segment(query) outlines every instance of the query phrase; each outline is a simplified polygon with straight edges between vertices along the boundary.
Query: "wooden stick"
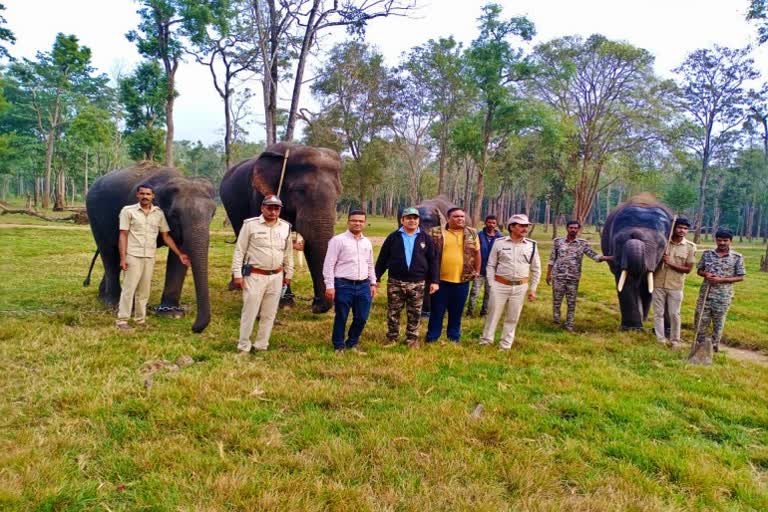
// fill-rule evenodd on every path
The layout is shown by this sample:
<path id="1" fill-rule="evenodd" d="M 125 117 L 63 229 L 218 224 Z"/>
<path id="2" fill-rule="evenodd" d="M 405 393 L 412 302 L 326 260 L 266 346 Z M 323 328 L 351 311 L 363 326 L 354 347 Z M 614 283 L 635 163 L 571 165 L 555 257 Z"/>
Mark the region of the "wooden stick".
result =
<path id="1" fill-rule="evenodd" d="M 708 296 L 711 286 L 709 282 L 707 281 L 704 295 L 702 299 L 700 312 L 699 310 L 698 315 L 694 337 L 689 355 L 690 358 L 695 352 L 696 347 L 698 340 L 698 336 L 700 332 L 701 321 L 703 316 L 703 314 Z"/>
<path id="2" fill-rule="evenodd" d="M 282 184 L 283 184 L 286 167 L 290 152 L 290 148 L 287 148 L 284 157 L 281 173 L 277 194 L 278 198 L 279 198 L 281 192 Z"/>

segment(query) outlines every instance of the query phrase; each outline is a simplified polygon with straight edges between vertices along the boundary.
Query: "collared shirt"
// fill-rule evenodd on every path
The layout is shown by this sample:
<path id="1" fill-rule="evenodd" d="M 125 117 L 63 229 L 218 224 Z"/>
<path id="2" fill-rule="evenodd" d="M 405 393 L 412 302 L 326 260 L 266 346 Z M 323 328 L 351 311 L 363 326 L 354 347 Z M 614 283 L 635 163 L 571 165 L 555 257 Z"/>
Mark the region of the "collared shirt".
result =
<path id="1" fill-rule="evenodd" d="M 335 287 L 334 278 L 341 278 L 353 280 L 361 280 L 368 279 L 371 284 L 376 284 L 376 278 L 373 259 L 373 249 L 370 240 L 361 234 L 359 238 L 355 236 L 348 230 L 330 239 L 323 267 L 323 275 L 326 288 L 331 290 Z"/>
<path id="2" fill-rule="evenodd" d="M 553 247 L 547 264 L 552 265 L 552 275 L 554 279 L 562 282 L 569 281 L 578 281 L 581 276 L 583 255 L 586 255 L 598 263 L 601 257 L 590 246 L 587 240 L 579 238 L 570 241 L 565 237 L 554 238 Z"/>
<path id="3" fill-rule="evenodd" d="M 410 269 L 415 241 L 417 236 L 421 231 L 418 226 L 416 230 L 413 234 L 408 234 L 402 226 L 397 230 L 401 233 L 404 247 L 404 253 L 407 267 Z"/>
<path id="4" fill-rule="evenodd" d="M 731 250 L 726 254 L 722 256 L 717 253 L 715 249 L 708 249 L 703 252 L 696 269 L 714 274 L 719 277 L 733 277 L 746 275 L 744 264 L 744 259 L 741 254 Z M 709 297 L 722 296 L 731 296 L 733 293 L 733 283 L 720 283 L 718 284 L 710 284 Z"/>
<path id="5" fill-rule="evenodd" d="M 157 245 L 157 237 L 160 232 L 170 232 L 169 226 L 163 212 L 157 205 L 152 205 L 148 213 L 143 210 L 139 203 L 123 207 L 119 215 L 119 230 L 128 231 L 127 250 L 127 255 L 150 258 L 155 256 Z"/>
<path id="6" fill-rule="evenodd" d="M 666 252 L 671 262 L 679 266 L 685 266 L 690 265 L 692 269 L 695 262 L 696 245 L 684 238 L 681 242 L 677 243 L 670 241 Z M 670 267 L 662 262 L 654 274 L 654 281 L 655 287 L 673 290 L 682 290 L 684 286 L 684 282 L 686 274 L 678 271 Z"/>
<path id="7" fill-rule="evenodd" d="M 464 234 L 463 229 L 459 230 L 446 229 L 443 241 L 443 245 L 440 268 L 440 280 L 452 283 L 462 283 L 462 272 L 464 264 Z"/>
<path id="8" fill-rule="evenodd" d="M 503 237 L 495 242 L 491 250 L 487 267 L 487 279 L 492 283 L 497 275 L 510 280 L 530 277 L 529 290 L 535 292 L 541 276 L 541 266 L 538 247 L 534 251 L 535 241 L 524 237 L 520 242 L 515 242 L 509 237 Z"/>
<path id="9" fill-rule="evenodd" d="M 480 243 L 481 261 L 481 269 L 480 273 L 483 277 L 486 275 L 486 268 L 491 249 L 494 242 L 498 239 L 504 236 L 499 230 L 495 229 L 493 234 L 489 235 L 484 228 L 478 232 L 478 238 Z"/>
<path id="10" fill-rule="evenodd" d="M 234 277 L 238 278 L 242 277 L 242 265 L 249 264 L 263 270 L 274 270 L 283 265 L 284 279 L 291 279 L 294 271 L 294 265 L 292 245 L 290 234 L 290 224 L 280 218 L 273 224 L 269 226 L 262 215 L 254 218 L 246 219 L 239 233 L 233 257 L 232 270 Z"/>

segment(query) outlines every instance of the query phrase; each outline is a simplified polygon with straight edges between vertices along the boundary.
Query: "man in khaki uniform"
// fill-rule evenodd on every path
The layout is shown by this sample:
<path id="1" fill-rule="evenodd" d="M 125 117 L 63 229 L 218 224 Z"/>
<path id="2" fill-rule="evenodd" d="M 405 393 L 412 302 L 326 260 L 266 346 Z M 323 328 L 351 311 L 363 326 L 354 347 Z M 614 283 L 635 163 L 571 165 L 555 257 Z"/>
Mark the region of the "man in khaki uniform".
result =
<path id="1" fill-rule="evenodd" d="M 536 299 L 536 291 L 541 275 L 541 265 L 536 242 L 525 237 L 531 224 L 525 214 L 515 214 L 506 222 L 511 236 L 498 239 L 492 247 L 486 270 L 491 289 L 489 309 L 480 343 L 482 345 L 492 345 L 494 341 L 495 331 L 502 314 L 506 312 L 500 343 L 500 349 L 509 350 L 513 344 L 517 325 L 526 295 L 531 302 Z"/>
<path id="2" fill-rule="evenodd" d="M 233 258 L 232 270 L 235 285 L 243 290 L 243 305 L 241 315 L 238 349 L 241 355 L 248 355 L 252 350 L 267 350 L 271 333 L 278 307 L 283 285 L 290 284 L 294 269 L 290 224 L 278 218 L 283 204 L 277 196 L 269 195 L 263 200 L 261 208 L 262 215 L 245 220 L 237 240 Z M 250 339 L 255 321 L 259 315 L 259 326 L 255 341 L 251 343 Z"/>
<path id="3" fill-rule="evenodd" d="M 135 324 L 146 325 L 146 307 L 149 296 L 151 281 L 155 260 L 158 232 L 162 237 L 164 242 L 179 258 L 184 265 L 190 265 L 189 257 L 180 251 L 169 234 L 170 229 L 163 211 L 157 206 L 152 204 L 154 189 L 150 184 L 144 183 L 138 187 L 136 196 L 139 202 L 135 204 L 123 207 L 119 215 L 119 238 L 118 243 L 121 269 L 125 272 L 118 311 L 117 328 L 124 331 L 132 329 L 128 323 L 133 307 Z"/>
<path id="4" fill-rule="evenodd" d="M 668 314 L 670 322 L 670 337 L 669 342 L 673 345 L 680 343 L 681 321 L 680 311 L 683 299 L 683 287 L 686 274 L 690 273 L 695 263 L 696 245 L 685 239 L 691 223 L 685 218 L 681 217 L 677 219 L 673 228 L 673 235 L 664 255 L 661 263 L 654 274 L 654 288 L 652 301 L 654 314 L 654 329 L 658 342 L 667 343 L 665 332 L 665 310 Z"/>

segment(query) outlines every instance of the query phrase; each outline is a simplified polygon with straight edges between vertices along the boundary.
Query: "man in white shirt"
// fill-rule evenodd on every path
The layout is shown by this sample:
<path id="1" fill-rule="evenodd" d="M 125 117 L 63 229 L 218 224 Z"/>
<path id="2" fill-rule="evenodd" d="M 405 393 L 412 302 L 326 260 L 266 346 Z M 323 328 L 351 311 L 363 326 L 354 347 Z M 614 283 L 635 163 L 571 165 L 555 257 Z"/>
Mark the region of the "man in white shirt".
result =
<path id="1" fill-rule="evenodd" d="M 376 294 L 377 284 L 374 267 L 372 243 L 362 233 L 366 220 L 366 213 L 361 210 L 352 210 L 348 216 L 348 230 L 332 238 L 329 242 L 323 268 L 323 273 L 326 290 L 325 295 L 326 299 L 334 302 L 335 312 L 332 340 L 336 352 L 341 353 L 346 349 L 359 354 L 364 354 L 357 346 L 369 315 L 372 301 Z M 351 309 L 353 318 L 345 339 L 345 327 Z"/>
<path id="2" fill-rule="evenodd" d="M 496 240 L 491 250 L 486 270 L 488 281 L 491 286 L 491 294 L 489 308 L 480 344 L 491 346 L 494 342 L 495 331 L 502 314 L 506 312 L 500 343 L 500 349 L 509 350 L 514 342 L 516 328 L 522 309 L 526 293 L 530 302 L 536 299 L 536 291 L 541 275 L 541 264 L 536 241 L 525 237 L 531 224 L 525 214 L 515 214 L 506 222 L 511 236 Z"/>

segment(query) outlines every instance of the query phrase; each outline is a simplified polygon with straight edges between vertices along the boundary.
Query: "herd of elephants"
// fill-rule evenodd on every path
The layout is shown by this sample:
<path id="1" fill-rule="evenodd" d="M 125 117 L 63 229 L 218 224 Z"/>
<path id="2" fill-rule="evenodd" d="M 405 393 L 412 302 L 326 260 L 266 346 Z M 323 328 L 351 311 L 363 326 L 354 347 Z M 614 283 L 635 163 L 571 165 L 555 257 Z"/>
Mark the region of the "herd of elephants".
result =
<path id="1" fill-rule="evenodd" d="M 330 149 L 280 143 L 270 146 L 258 156 L 238 163 L 227 171 L 221 182 L 219 195 L 235 233 L 239 233 L 245 219 L 259 215 L 261 202 L 266 195 L 278 193 L 284 204 L 281 215 L 305 240 L 304 251 L 314 288 L 312 312 L 325 313 L 332 305 L 325 300 L 322 267 L 329 239 L 334 235 L 338 201 L 341 194 L 341 157 Z M 201 333 L 210 322 L 211 314 L 208 278 L 208 258 L 210 226 L 216 207 L 216 192 L 208 179 L 184 177 L 177 169 L 138 163 L 128 168 L 112 171 L 97 180 L 87 194 L 86 205 L 92 231 L 104 268 L 104 274 L 99 287 L 99 298 L 109 305 L 117 305 L 120 295 L 120 262 L 118 246 L 118 215 L 123 206 L 135 203 L 138 186 L 147 181 L 154 187 L 157 205 L 163 210 L 177 245 L 190 257 L 196 295 L 197 313 L 191 330 Z M 641 329 L 651 304 L 652 274 L 662 259 L 673 220 L 670 209 L 650 198 L 639 197 L 620 205 L 610 213 L 603 227 L 601 241 L 603 254 L 615 256 L 609 264 L 617 282 L 621 279 L 624 284 L 618 293 L 622 329 Z M 178 308 L 187 269 L 173 252 L 169 251 L 160 309 L 170 311 Z M 416 205 L 420 213 L 422 230 L 438 225 L 453 204 L 445 197 L 439 196 Z"/>

